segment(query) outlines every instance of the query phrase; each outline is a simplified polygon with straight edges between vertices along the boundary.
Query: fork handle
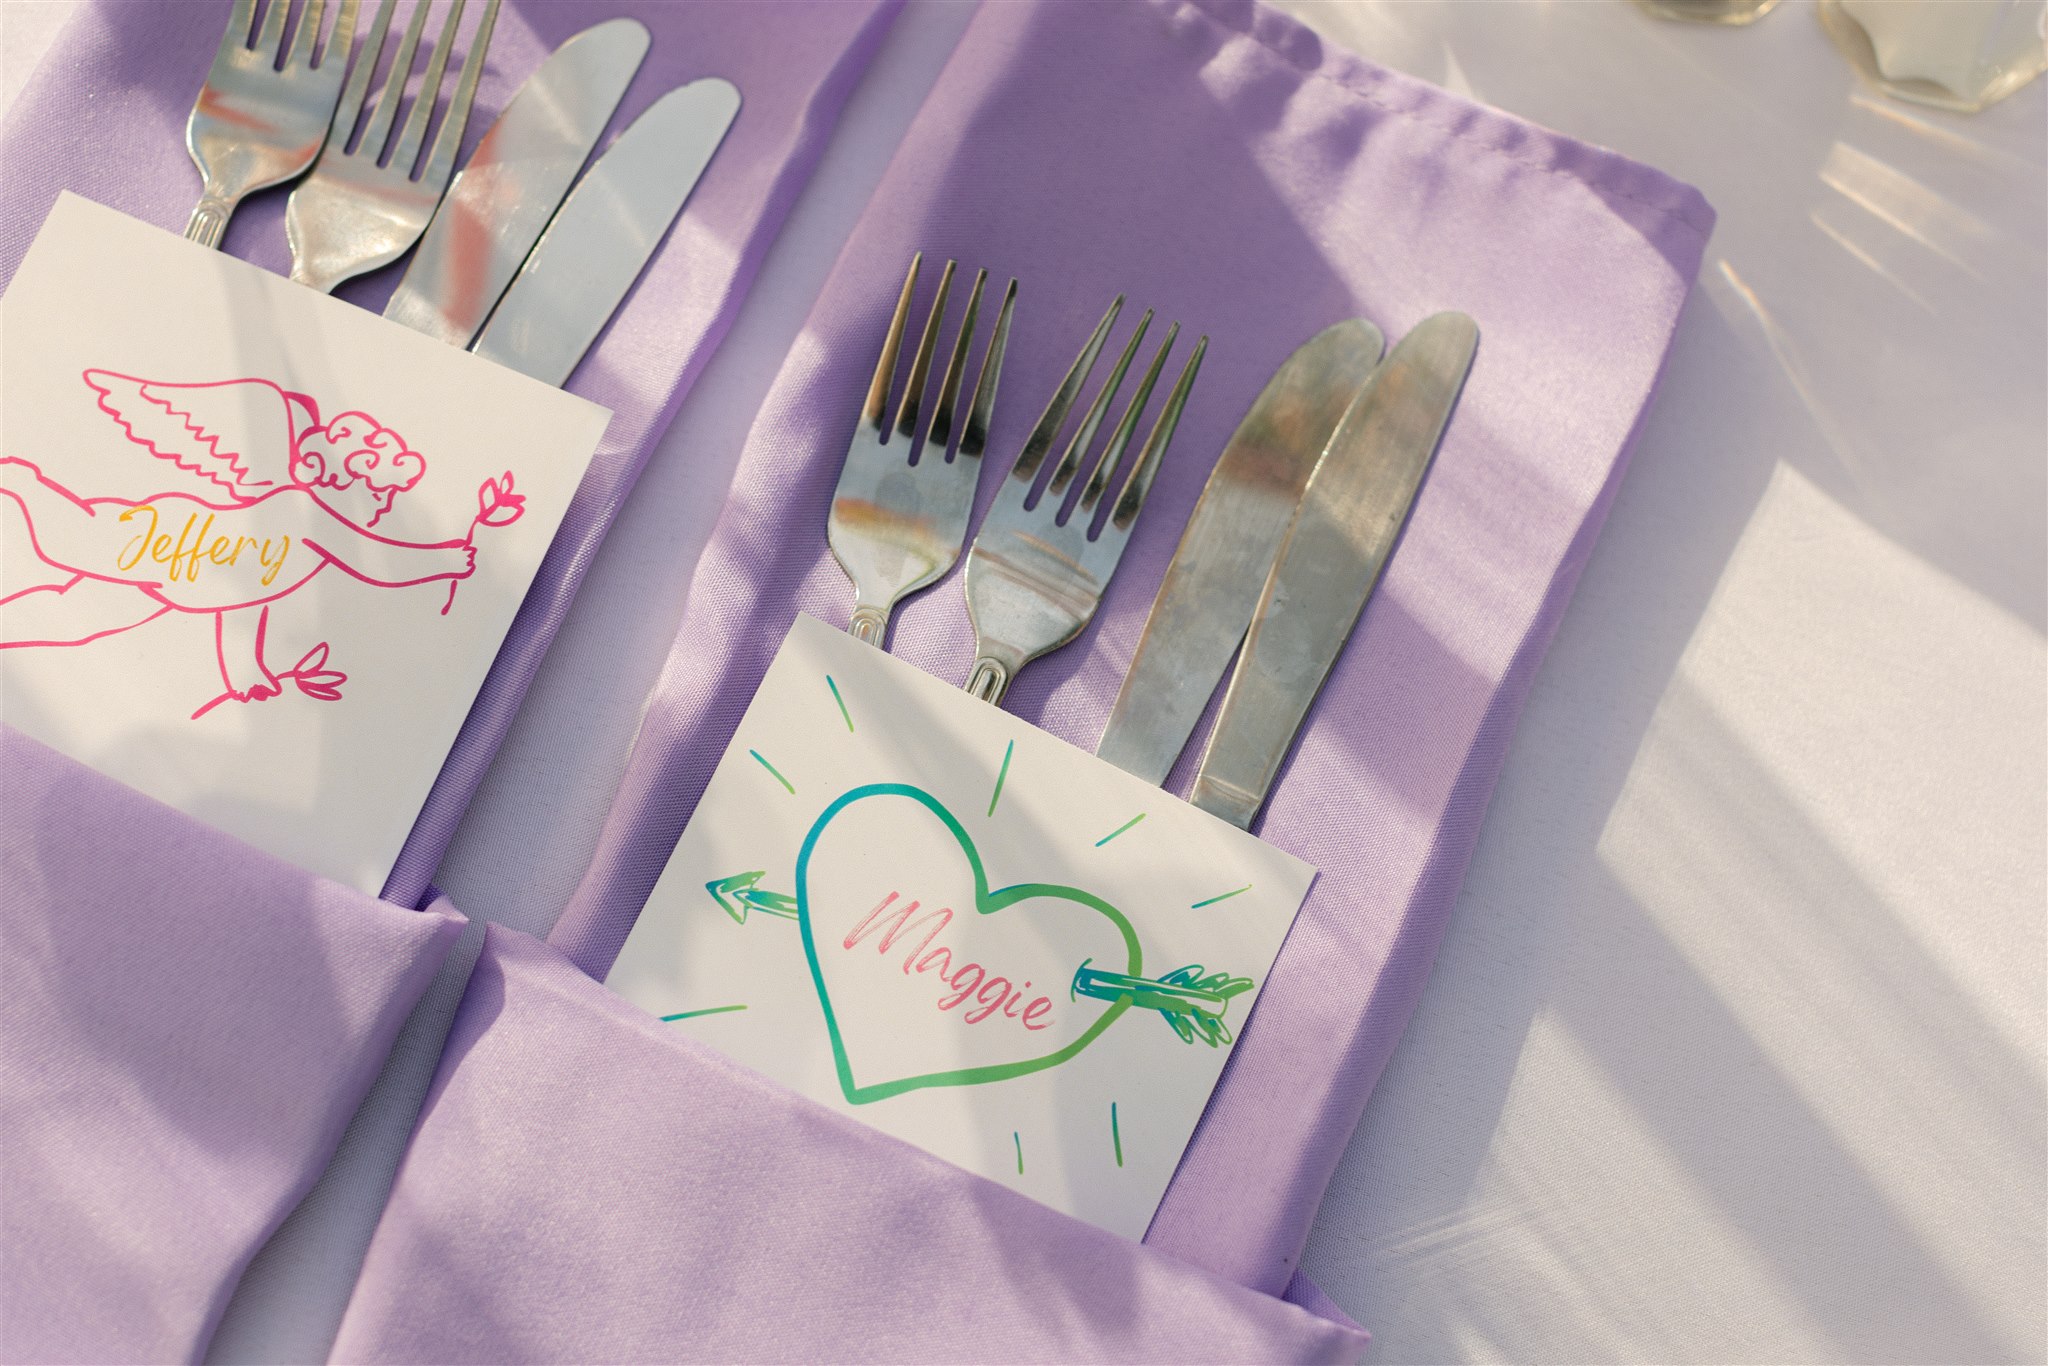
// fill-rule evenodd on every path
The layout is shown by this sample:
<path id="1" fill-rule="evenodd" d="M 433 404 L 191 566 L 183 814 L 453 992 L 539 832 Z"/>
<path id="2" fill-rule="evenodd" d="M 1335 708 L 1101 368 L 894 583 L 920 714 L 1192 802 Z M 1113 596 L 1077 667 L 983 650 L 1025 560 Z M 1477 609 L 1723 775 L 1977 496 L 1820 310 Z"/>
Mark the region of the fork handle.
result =
<path id="1" fill-rule="evenodd" d="M 856 606 L 849 622 L 847 630 L 850 635 L 879 649 L 884 648 L 890 613 L 889 607 Z"/>
<path id="2" fill-rule="evenodd" d="M 969 694 L 992 705 L 1000 706 L 1014 673 L 1012 665 L 1002 660 L 981 654 L 975 660 L 964 688 Z"/>
<path id="3" fill-rule="evenodd" d="M 219 249 L 229 218 L 235 209 L 235 201 L 208 193 L 199 202 L 192 214 L 183 237 L 210 249 Z"/>

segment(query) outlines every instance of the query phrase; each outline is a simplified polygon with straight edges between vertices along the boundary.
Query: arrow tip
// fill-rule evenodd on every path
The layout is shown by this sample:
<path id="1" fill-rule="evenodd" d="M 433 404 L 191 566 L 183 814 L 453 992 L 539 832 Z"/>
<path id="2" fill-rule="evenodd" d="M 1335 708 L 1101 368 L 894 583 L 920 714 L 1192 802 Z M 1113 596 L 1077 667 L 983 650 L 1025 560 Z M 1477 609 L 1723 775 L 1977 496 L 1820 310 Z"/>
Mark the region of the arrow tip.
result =
<path id="1" fill-rule="evenodd" d="M 765 870 L 756 870 L 705 883 L 706 890 L 722 910 L 737 923 L 745 924 L 750 903 L 744 894 L 755 886 L 765 874 Z"/>

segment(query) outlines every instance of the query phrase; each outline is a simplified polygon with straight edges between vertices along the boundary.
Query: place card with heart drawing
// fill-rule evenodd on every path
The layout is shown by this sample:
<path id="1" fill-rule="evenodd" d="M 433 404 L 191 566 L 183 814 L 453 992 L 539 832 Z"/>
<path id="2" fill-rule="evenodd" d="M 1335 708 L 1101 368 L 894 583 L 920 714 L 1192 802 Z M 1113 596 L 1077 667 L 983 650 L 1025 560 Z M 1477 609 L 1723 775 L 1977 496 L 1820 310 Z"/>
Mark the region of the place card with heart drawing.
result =
<path id="1" fill-rule="evenodd" d="M 1308 865 L 1024 722 L 812 618 L 798 617 L 762 682 L 607 981 L 664 1021 L 803 1094 L 1064 1211 L 1135 1239 L 1143 1235 L 1315 873 Z"/>

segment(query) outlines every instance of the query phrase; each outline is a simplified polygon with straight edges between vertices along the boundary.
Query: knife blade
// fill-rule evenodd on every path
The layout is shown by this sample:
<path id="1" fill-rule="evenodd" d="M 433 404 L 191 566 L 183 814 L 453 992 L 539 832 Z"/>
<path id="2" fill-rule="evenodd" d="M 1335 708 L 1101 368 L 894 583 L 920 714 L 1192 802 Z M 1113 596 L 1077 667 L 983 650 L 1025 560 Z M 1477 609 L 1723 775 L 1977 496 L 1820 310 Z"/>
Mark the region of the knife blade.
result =
<path id="1" fill-rule="evenodd" d="M 1317 461 L 1380 357 L 1385 344 L 1380 330 L 1360 318 L 1329 327 L 1295 350 L 1271 377 L 1217 460 L 1168 567 L 1098 746 L 1097 756 L 1153 784 L 1163 783 L 1222 677 L 1252 618 L 1264 582 Z"/>
<path id="2" fill-rule="evenodd" d="M 1402 528 L 1471 364 L 1477 341 L 1477 326 L 1464 314 L 1444 312 L 1413 327 L 1378 369 L 1345 417 L 1311 479 L 1268 577 L 1190 796 L 1191 804 L 1248 829 L 1311 705 L 1353 630 Z"/>
<path id="3" fill-rule="evenodd" d="M 458 347 L 467 347 L 549 221 L 610 120 L 650 46 L 649 31 L 635 20 L 614 18 L 580 32 L 561 45 L 519 89 L 450 184 L 383 316 Z"/>
<path id="4" fill-rule="evenodd" d="M 738 113 L 741 95 L 729 81 L 706 77 L 667 92 L 634 121 L 596 161 L 559 210 L 498 305 L 473 351 L 559 388 L 568 377 L 628 291 L 670 227 Z"/>

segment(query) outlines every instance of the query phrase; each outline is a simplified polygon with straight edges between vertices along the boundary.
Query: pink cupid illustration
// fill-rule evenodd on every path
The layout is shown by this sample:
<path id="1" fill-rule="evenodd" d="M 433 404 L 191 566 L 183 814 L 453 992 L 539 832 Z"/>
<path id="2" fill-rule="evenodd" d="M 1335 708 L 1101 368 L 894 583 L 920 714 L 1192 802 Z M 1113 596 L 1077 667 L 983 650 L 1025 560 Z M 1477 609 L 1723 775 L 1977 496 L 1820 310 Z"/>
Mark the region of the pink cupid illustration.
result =
<path id="1" fill-rule="evenodd" d="M 368 586 L 398 588 L 447 579 L 451 589 L 474 571 L 477 528 L 510 525 L 524 510 L 510 472 L 485 482 L 478 494 L 478 513 L 461 539 L 424 543 L 397 540 L 368 530 L 425 474 L 426 459 L 362 411 L 345 412 L 323 425 L 314 399 L 258 377 L 197 384 L 158 383 L 102 370 L 87 370 L 82 377 L 131 444 L 180 472 L 182 487 L 139 498 L 79 497 L 26 460 L 0 457 L 0 514 L 10 502 L 21 510 L 35 556 L 55 573 L 0 598 L 0 648 L 77 647 L 175 612 L 214 614 L 217 661 L 225 691 L 192 713 L 195 719 L 225 701 L 257 701 L 281 695 L 285 679 L 314 700 L 337 701 L 345 675 L 327 668 L 329 645 L 317 644 L 289 669 L 274 670 L 264 656 L 270 608 L 332 565 Z"/>

